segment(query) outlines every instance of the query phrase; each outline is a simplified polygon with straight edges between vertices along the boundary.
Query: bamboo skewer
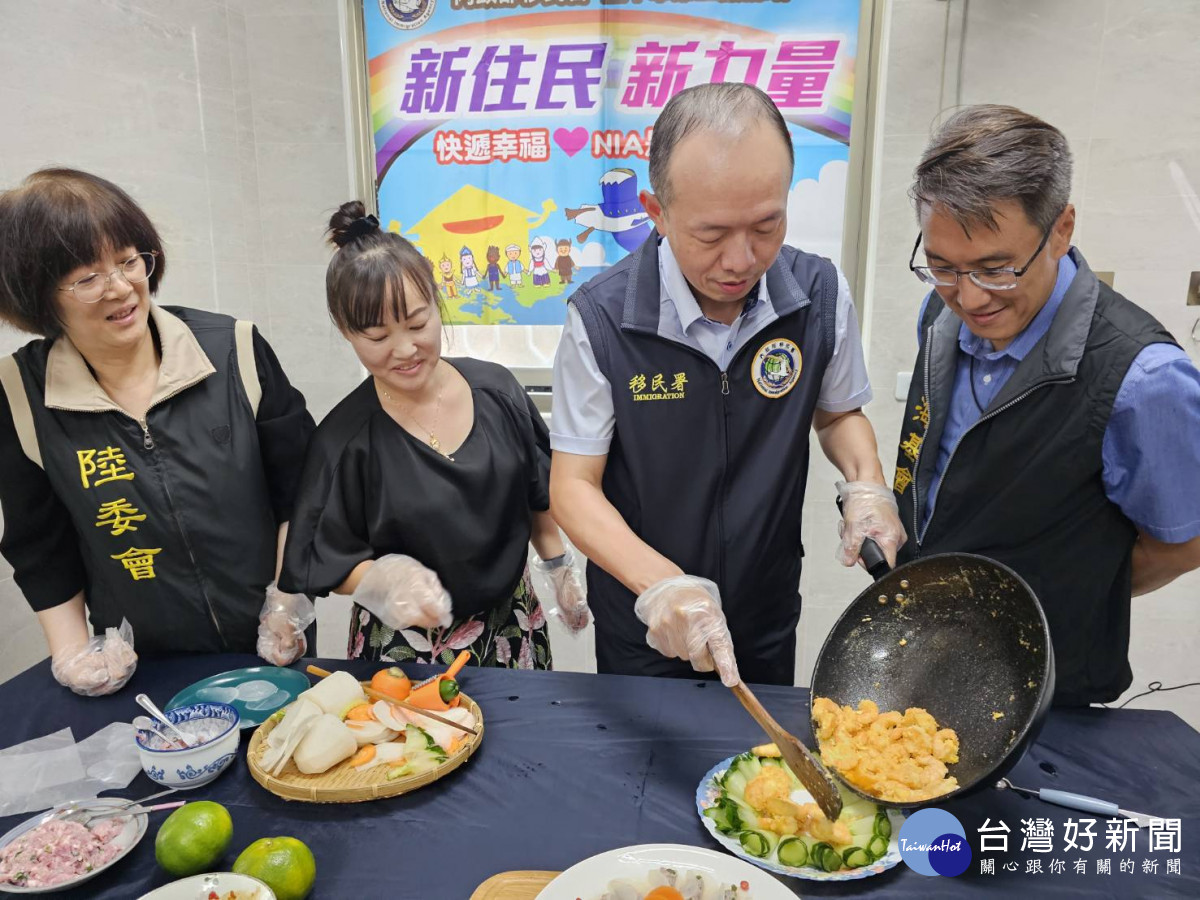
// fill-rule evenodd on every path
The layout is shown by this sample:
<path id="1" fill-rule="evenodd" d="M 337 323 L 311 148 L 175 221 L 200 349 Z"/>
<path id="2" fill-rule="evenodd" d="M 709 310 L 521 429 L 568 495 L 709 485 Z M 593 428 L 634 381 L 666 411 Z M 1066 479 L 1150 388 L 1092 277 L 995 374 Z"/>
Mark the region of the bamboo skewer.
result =
<path id="1" fill-rule="evenodd" d="M 477 734 L 477 728 L 471 728 L 450 719 L 441 716 L 431 711 L 420 708 L 406 702 L 398 700 L 364 685 L 363 689 L 365 694 L 371 699 L 384 701 L 390 704 L 423 716 L 471 735 Z M 307 666 L 307 672 L 322 678 L 327 677 L 333 673 L 313 665 Z"/>

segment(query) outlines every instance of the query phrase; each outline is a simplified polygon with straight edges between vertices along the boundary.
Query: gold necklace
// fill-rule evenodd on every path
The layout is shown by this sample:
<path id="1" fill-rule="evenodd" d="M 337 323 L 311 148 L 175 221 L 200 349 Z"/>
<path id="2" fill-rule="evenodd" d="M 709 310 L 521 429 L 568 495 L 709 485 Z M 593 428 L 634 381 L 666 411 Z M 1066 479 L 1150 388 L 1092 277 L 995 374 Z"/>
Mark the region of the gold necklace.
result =
<path id="1" fill-rule="evenodd" d="M 385 399 L 397 405 L 418 427 L 427 432 L 429 446 L 446 459 L 453 462 L 453 456 L 443 450 L 435 432 L 424 425 L 409 408 L 395 398 L 381 385 L 380 390 Z M 435 404 L 434 428 L 438 426 L 440 419 L 440 409 L 443 391 L 439 388 Z"/>

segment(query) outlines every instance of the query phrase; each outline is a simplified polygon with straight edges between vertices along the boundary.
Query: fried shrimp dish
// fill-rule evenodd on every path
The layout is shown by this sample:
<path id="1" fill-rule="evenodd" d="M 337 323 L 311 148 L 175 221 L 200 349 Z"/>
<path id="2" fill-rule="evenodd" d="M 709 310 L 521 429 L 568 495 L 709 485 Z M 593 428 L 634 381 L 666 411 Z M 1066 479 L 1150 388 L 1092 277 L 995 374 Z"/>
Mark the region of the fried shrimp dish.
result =
<path id="1" fill-rule="evenodd" d="M 815 698 L 812 711 L 823 762 L 834 767 L 849 784 L 878 799 L 894 802 L 922 802 L 948 793 L 958 788 L 958 781 L 947 771 L 947 765 L 958 762 L 959 740 L 954 730 L 939 727 L 933 716 L 923 708 L 909 708 L 903 713 L 892 711 L 881 713 L 874 701 L 862 700 L 856 710 L 850 706 L 841 706 L 827 698 Z"/>

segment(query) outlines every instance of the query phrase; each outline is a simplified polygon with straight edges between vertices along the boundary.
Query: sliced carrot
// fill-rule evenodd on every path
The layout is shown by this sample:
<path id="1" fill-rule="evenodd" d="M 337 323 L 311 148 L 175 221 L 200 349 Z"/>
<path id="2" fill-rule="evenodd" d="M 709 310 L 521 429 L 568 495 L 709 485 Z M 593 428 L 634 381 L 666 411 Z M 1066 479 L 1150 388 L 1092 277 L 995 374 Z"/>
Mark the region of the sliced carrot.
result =
<path id="1" fill-rule="evenodd" d="M 376 748 L 374 744 L 367 744 L 362 747 L 350 758 L 349 762 L 351 766 L 357 766 L 364 765 L 372 761 L 376 755 Z"/>
<path id="2" fill-rule="evenodd" d="M 346 714 L 346 719 L 352 721 L 374 721 L 376 718 L 372 709 L 372 704 L 368 703 L 362 703 L 351 708 Z"/>
<path id="3" fill-rule="evenodd" d="M 463 739 L 457 737 L 451 740 L 450 746 L 446 749 L 449 755 L 453 755 L 463 744 Z"/>

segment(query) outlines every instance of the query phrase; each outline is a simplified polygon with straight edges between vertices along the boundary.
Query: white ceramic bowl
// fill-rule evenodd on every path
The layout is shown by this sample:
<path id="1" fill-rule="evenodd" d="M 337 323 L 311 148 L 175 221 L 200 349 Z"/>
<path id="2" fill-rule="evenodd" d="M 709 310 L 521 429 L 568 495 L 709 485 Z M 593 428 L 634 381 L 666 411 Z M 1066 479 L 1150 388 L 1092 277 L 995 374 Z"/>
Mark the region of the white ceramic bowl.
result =
<path id="1" fill-rule="evenodd" d="M 276 900 L 276 896 L 268 885 L 255 878 L 230 872 L 221 872 L 196 875 L 173 882 L 142 896 L 139 900 L 208 900 L 214 893 L 222 898 L 233 891 L 240 900 Z"/>
<path id="2" fill-rule="evenodd" d="M 175 724 L 200 719 L 221 719 L 227 725 L 216 737 L 187 749 L 152 749 L 152 732 L 144 729 L 137 731 L 135 740 L 143 769 L 150 779 L 166 787 L 186 790 L 210 783 L 234 761 L 240 740 L 239 714 L 233 706 L 223 703 L 207 702 L 189 705 L 166 711 L 165 716 Z"/>
<path id="3" fill-rule="evenodd" d="M 671 868 L 681 873 L 701 875 L 707 881 L 703 900 L 713 900 L 721 895 L 718 886 L 736 886 L 738 900 L 796 900 L 796 894 L 770 874 L 730 855 L 704 848 L 670 844 L 646 844 L 622 848 L 602 853 L 576 864 L 558 876 L 538 894 L 536 900 L 600 900 L 612 880 L 624 880 L 631 883 L 635 890 L 649 891 L 651 873 L 663 868 Z"/>

